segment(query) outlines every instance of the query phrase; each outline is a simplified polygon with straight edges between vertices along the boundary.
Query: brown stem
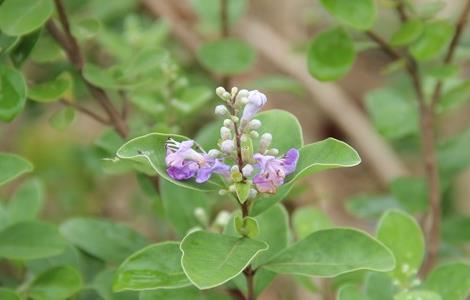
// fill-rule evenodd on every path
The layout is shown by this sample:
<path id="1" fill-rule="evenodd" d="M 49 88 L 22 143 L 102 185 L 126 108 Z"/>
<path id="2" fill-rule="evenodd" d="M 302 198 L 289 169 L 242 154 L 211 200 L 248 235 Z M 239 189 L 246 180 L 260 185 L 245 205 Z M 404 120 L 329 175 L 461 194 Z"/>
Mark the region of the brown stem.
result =
<path id="1" fill-rule="evenodd" d="M 402 0 L 398 0 L 396 5 L 396 10 L 401 22 L 403 23 L 404 22 L 408 20 L 407 13 L 406 15 L 405 5 L 403 1 Z"/>
<path id="2" fill-rule="evenodd" d="M 226 0 L 220 0 L 220 34 L 222 38 L 226 38 L 229 37 L 230 33 L 229 21 L 228 14 L 228 1 Z M 230 88 L 230 84 L 231 80 L 230 76 L 224 75 L 221 79 L 221 86 L 222 86 L 228 90 Z"/>
<path id="3" fill-rule="evenodd" d="M 80 105 L 80 104 L 66 100 L 67 99 L 61 99 L 60 101 L 63 105 L 72 107 L 81 112 L 87 115 L 98 122 L 102 124 L 108 125 L 111 122 L 98 114 L 87 108 Z"/>
<path id="4" fill-rule="evenodd" d="M 247 288 L 247 293 L 246 300 L 255 300 L 254 287 L 254 276 L 256 272 L 256 270 L 253 270 L 250 264 L 243 272 L 245 276 L 246 280 Z"/>

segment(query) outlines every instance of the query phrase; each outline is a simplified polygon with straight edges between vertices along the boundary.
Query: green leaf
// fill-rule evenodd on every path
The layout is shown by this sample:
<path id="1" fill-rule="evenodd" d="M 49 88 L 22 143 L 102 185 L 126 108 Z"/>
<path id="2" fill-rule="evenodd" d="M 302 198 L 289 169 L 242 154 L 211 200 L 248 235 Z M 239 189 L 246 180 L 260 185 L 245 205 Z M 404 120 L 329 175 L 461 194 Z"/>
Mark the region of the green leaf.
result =
<path id="1" fill-rule="evenodd" d="M 465 129 L 457 135 L 444 139 L 439 142 L 438 149 L 438 155 L 439 167 L 444 186 L 447 185 L 445 181 L 449 181 L 453 179 L 458 174 L 466 169 L 470 164 L 470 157 L 468 154 L 468 150 L 470 147 L 470 129 Z"/>
<path id="2" fill-rule="evenodd" d="M 381 219 L 378 225 L 377 234 L 378 239 L 383 242 L 386 246 L 390 248 L 396 259 L 396 267 L 393 271 L 392 274 L 397 280 L 403 284 L 409 283 L 417 273 L 423 260 L 425 252 L 425 245 L 423 233 L 414 218 L 403 212 L 399 211 L 388 211 Z"/>
<path id="3" fill-rule="evenodd" d="M 443 94 L 438 104 L 438 109 L 441 111 L 445 111 L 449 109 L 457 107 L 461 104 L 465 102 L 470 100 L 470 81 L 466 81 L 450 89 Z"/>
<path id="4" fill-rule="evenodd" d="M 357 195 L 359 196 L 354 196 L 348 199 L 346 203 L 346 208 L 348 212 L 357 217 L 362 218 L 367 218 L 374 219 L 379 217 L 386 211 L 390 209 L 394 209 L 401 208 L 400 204 L 394 197 L 387 195 Z"/>
<path id="5" fill-rule="evenodd" d="M 63 51 L 61 47 L 57 44 L 55 40 L 49 36 L 45 35 L 42 35 L 33 49 L 31 55 L 31 59 L 38 63 L 44 63 L 53 62 L 63 57 Z"/>
<path id="6" fill-rule="evenodd" d="M 236 194 L 240 203 L 244 203 L 248 198 L 251 186 L 251 184 L 245 183 L 237 183 L 235 184 L 236 190 Z"/>
<path id="7" fill-rule="evenodd" d="M 430 60 L 438 56 L 446 49 L 448 44 L 452 38 L 454 31 L 453 27 L 448 21 L 440 20 L 425 24 L 423 33 L 420 38 L 413 43 L 410 47 L 410 51 L 413 57 L 420 61 L 425 61 Z"/>
<path id="8" fill-rule="evenodd" d="M 243 271 L 259 252 L 269 249 L 266 243 L 246 238 L 238 238 L 231 236 L 200 231 L 196 231 L 187 235 L 181 243 L 180 247 L 183 253 L 181 263 L 185 273 L 193 284 L 200 289 L 206 289 L 218 286 L 226 282 L 235 277 Z"/>
<path id="9" fill-rule="evenodd" d="M 384 273 L 370 272 L 367 276 L 365 282 L 365 293 L 368 299 L 369 300 L 393 300 L 393 298 L 396 293 L 396 287 L 393 283 L 390 276 L 388 274 Z"/>
<path id="10" fill-rule="evenodd" d="M 366 97 L 366 104 L 367 110 L 377 131 L 387 139 L 395 140 L 414 134 L 418 131 L 418 115 L 417 110 L 414 104 L 406 99 L 396 91 L 391 89 L 380 89 L 368 93 Z"/>
<path id="11" fill-rule="evenodd" d="M 47 103 L 59 100 L 65 93 L 71 89 L 72 85 L 72 79 L 69 73 L 63 73 L 57 77 L 53 80 L 30 86 L 28 90 L 28 98 L 35 101 Z"/>
<path id="12" fill-rule="evenodd" d="M 240 40 L 232 38 L 229 38 L 217 41 L 204 43 L 197 51 L 197 57 L 203 66 L 216 73 L 222 75 L 232 75 L 241 73 L 248 70 L 254 62 L 256 57 L 255 51 L 246 43 Z"/>
<path id="13" fill-rule="evenodd" d="M 396 200 L 409 212 L 412 213 L 426 212 L 428 205 L 428 190 L 427 185 L 424 179 L 420 178 L 408 177 L 401 177 L 393 180 L 390 186 L 391 191 Z"/>
<path id="14" fill-rule="evenodd" d="M 1 56 L 7 53 L 19 42 L 20 38 L 19 36 L 12 36 L 6 35 L 1 32 L 0 33 L 0 56 Z"/>
<path id="15" fill-rule="evenodd" d="M 36 219 L 42 208 L 44 200 L 44 192 L 43 187 L 40 181 L 36 179 L 34 179 L 26 182 L 18 189 L 9 203 L 8 212 L 10 224 Z"/>
<path id="16" fill-rule="evenodd" d="M 180 181 L 174 180 L 168 176 L 166 169 L 165 157 L 166 155 L 166 148 L 165 144 L 169 138 L 179 141 L 189 140 L 186 137 L 177 135 L 157 133 L 153 133 L 132 139 L 119 148 L 116 155 L 119 159 L 131 161 L 139 171 L 143 172 L 150 175 L 159 175 L 166 180 L 170 181 L 175 184 L 188 188 L 204 191 L 217 191 L 221 186 L 212 179 L 202 184 L 197 184 L 194 180 Z"/>
<path id="17" fill-rule="evenodd" d="M 4 0 L 0 7 L 0 30 L 9 35 L 15 36 L 16 35 L 23 35 L 33 31 L 43 25 L 51 15 L 54 9 L 53 4 L 51 0 Z"/>
<path id="18" fill-rule="evenodd" d="M 15 66 L 19 68 L 29 56 L 33 50 L 41 34 L 41 30 L 37 30 L 24 36 L 22 36 L 20 40 L 15 46 L 10 53 L 10 57 Z"/>
<path id="19" fill-rule="evenodd" d="M 396 46 L 400 46 L 407 45 L 416 40 L 420 36 L 423 31 L 423 22 L 419 19 L 409 19 L 404 23 L 400 26 L 399 30 L 392 35 L 390 39 L 391 45 Z"/>
<path id="20" fill-rule="evenodd" d="M 213 93 L 211 89 L 205 86 L 194 86 L 186 88 L 176 99 L 171 100 L 171 105 L 180 111 L 184 115 L 189 115 L 195 113 L 204 108 L 207 103 L 212 99 Z"/>
<path id="21" fill-rule="evenodd" d="M 297 180 L 302 177 L 316 173 L 325 170 L 341 167 L 352 167 L 358 165 L 361 161 L 361 160 L 357 152 L 349 145 L 333 138 L 329 138 L 324 140 L 304 146 L 300 150 L 300 155 L 295 172 L 289 175 L 286 179 L 286 183 Z"/>
<path id="22" fill-rule="evenodd" d="M 0 232 L 0 257 L 19 260 L 29 260 L 42 258 L 57 255 L 64 251 L 66 243 L 53 225 L 35 221 L 28 221 L 11 225 Z"/>
<path id="23" fill-rule="evenodd" d="M 440 295 L 436 293 L 430 291 L 424 290 L 411 290 L 407 291 L 405 290 L 395 295 L 394 300 L 440 300 L 442 299 Z"/>
<path id="24" fill-rule="evenodd" d="M 208 300 L 204 296 L 201 291 L 193 287 L 184 287 L 186 288 L 172 289 L 163 289 L 152 291 L 147 291 L 141 292 L 139 300 Z"/>
<path id="25" fill-rule="evenodd" d="M 292 223 L 294 231 L 296 235 L 299 240 L 306 238 L 310 234 L 319 230 L 331 228 L 333 225 L 331 220 L 327 214 L 320 210 L 314 207 L 310 207 L 306 206 L 308 207 L 303 207 L 296 210 L 295 211 L 292 218 Z"/>
<path id="26" fill-rule="evenodd" d="M 72 28 L 71 28 L 73 36 L 77 38 L 79 40 L 84 40 L 92 38 L 96 36 L 100 30 L 101 28 L 101 24 L 98 19 L 89 18 L 85 19 L 74 22 L 72 22 Z"/>
<path id="27" fill-rule="evenodd" d="M 190 3 L 193 8 L 198 15 L 200 24 L 204 32 L 207 31 L 211 31 L 217 33 L 220 31 L 220 20 L 221 0 L 191 0 Z M 246 0 L 227 0 L 227 5 L 228 21 L 229 25 L 233 25 L 242 15 L 247 5 Z"/>
<path id="28" fill-rule="evenodd" d="M 368 29 L 373 26 L 376 18 L 376 9 L 373 0 L 356 0 L 352 1 L 348 0 L 320 0 L 320 1 L 327 11 L 340 21 L 348 25 L 357 29 L 363 30 Z"/>
<path id="29" fill-rule="evenodd" d="M 69 298 L 78 292 L 82 287 L 82 280 L 80 275 L 74 268 L 67 266 L 61 266 L 49 270 L 39 275 L 31 284 L 29 291 L 29 296 L 34 300 L 61 300 Z"/>
<path id="30" fill-rule="evenodd" d="M 164 242 L 157 244 L 151 245 L 133 254 L 124 261 L 117 270 L 113 286 L 113 291 L 132 290 L 149 290 L 163 288 L 167 289 L 183 287 L 191 284 L 182 270 L 181 263 L 181 253 L 179 247 L 179 243 L 175 242 Z"/>
<path id="31" fill-rule="evenodd" d="M 33 165 L 28 161 L 22 157 L 18 155 L 9 153 L 0 153 L 0 185 L 4 184 L 15 179 L 23 174 L 33 171 Z"/>
<path id="32" fill-rule="evenodd" d="M 454 262 L 443 265 L 437 267 L 433 270 L 431 272 L 426 279 L 423 285 L 425 289 L 439 293 L 443 300 L 463 300 L 467 298 L 470 293 L 470 265 L 458 262 Z"/>
<path id="33" fill-rule="evenodd" d="M 395 260 L 391 252 L 380 242 L 367 234 L 355 229 L 343 228 L 321 230 L 313 233 L 307 237 L 284 250 L 264 266 L 267 269 L 278 273 L 324 277 L 332 277 L 349 272 L 360 270 L 368 270 L 384 272 L 393 270 L 395 266 Z"/>
<path id="34" fill-rule="evenodd" d="M 4 288 L 0 288 L 0 299 L 5 300 L 21 300 L 19 296 L 12 290 L 11 290 Z"/>
<path id="35" fill-rule="evenodd" d="M 365 298 L 364 297 L 358 287 L 357 287 L 353 285 L 345 285 L 339 289 L 337 297 L 338 300 L 362 300 Z"/>
<path id="36" fill-rule="evenodd" d="M 351 69 L 356 57 L 355 48 L 352 40 L 346 32 L 341 28 L 335 28 L 317 34 L 308 49 L 307 58 L 308 69 L 311 75 L 317 79 L 323 81 L 334 81 L 344 76 Z"/>
<path id="37" fill-rule="evenodd" d="M 112 287 L 113 282 L 115 273 L 113 269 L 103 269 L 94 277 L 91 286 L 96 292 L 100 297 L 96 299 L 111 300 L 135 300 L 139 299 L 139 293 L 135 291 L 124 291 L 117 293 L 113 292 Z M 93 300 L 96 298 L 92 298 L 89 300 Z"/>
<path id="38" fill-rule="evenodd" d="M 68 128 L 74 120 L 75 118 L 75 109 L 71 107 L 65 107 L 54 113 L 49 120 L 50 125 L 54 128 L 60 131 L 62 131 Z"/>
<path id="39" fill-rule="evenodd" d="M 445 218 L 442 223 L 442 232 L 443 238 L 446 242 L 451 243 L 457 245 L 462 245 L 470 242 L 470 218 L 462 215 L 463 216 L 453 216 Z"/>
<path id="40" fill-rule="evenodd" d="M 105 261 L 119 262 L 139 249 L 143 248 L 147 243 L 146 239 L 132 229 L 126 226 L 104 220 L 88 218 L 77 218 L 68 220 L 60 226 L 60 230 L 64 237 L 79 248 L 92 255 Z"/>
<path id="41" fill-rule="evenodd" d="M 234 219 L 235 228 L 239 235 L 244 236 L 250 238 L 255 238 L 259 233 L 259 227 L 256 219 L 249 217 L 242 218 L 241 216 L 236 216 Z"/>
<path id="42" fill-rule="evenodd" d="M 0 66 L 0 120 L 7 122 L 12 121 L 23 109 L 25 105 L 26 97 L 26 86 L 24 78 L 21 72 L 11 68 L 5 67 Z"/>

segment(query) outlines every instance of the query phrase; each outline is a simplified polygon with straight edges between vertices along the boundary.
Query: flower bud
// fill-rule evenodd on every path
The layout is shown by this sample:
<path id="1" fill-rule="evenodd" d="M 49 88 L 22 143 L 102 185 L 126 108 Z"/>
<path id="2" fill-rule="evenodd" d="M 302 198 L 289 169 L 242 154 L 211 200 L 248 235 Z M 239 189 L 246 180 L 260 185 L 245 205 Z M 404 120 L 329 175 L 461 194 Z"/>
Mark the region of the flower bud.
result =
<path id="1" fill-rule="evenodd" d="M 233 128 L 233 124 L 234 125 L 232 120 L 228 119 L 225 119 L 223 123 L 225 127 L 229 128 Z"/>
<path id="2" fill-rule="evenodd" d="M 245 89 L 243 89 L 239 91 L 237 97 L 238 98 L 242 98 L 246 97 L 247 98 L 249 94 L 249 91 Z"/>
<path id="3" fill-rule="evenodd" d="M 264 153 L 269 147 L 271 145 L 272 139 L 272 135 L 269 133 L 265 133 L 261 135 L 259 147 L 259 151 L 260 153 Z"/>
<path id="4" fill-rule="evenodd" d="M 253 166 L 249 164 L 246 164 L 242 169 L 242 174 L 246 177 L 247 177 L 251 176 L 254 170 Z"/>
<path id="5" fill-rule="evenodd" d="M 224 88 L 220 86 L 221 87 L 216 88 L 216 95 L 223 99 L 223 94 L 226 92 L 225 88 Z"/>
<path id="6" fill-rule="evenodd" d="M 227 225 L 231 218 L 231 214 L 228 212 L 223 210 L 218 213 L 214 221 L 214 225 L 220 227 L 224 228 Z"/>
<path id="7" fill-rule="evenodd" d="M 251 199 L 255 198 L 258 192 L 257 191 L 257 190 L 252 188 L 253 189 L 250 189 L 248 198 L 249 197 Z"/>
<path id="8" fill-rule="evenodd" d="M 237 185 L 233 184 L 229 186 L 229 191 L 235 193 L 236 191 L 236 186 Z"/>
<path id="9" fill-rule="evenodd" d="M 238 88 L 236 87 L 232 87 L 231 92 L 232 97 L 236 95 L 238 91 Z"/>
<path id="10" fill-rule="evenodd" d="M 221 152 L 219 150 L 215 149 L 211 149 L 210 151 L 209 149 L 208 156 L 212 158 L 216 158 L 220 156 L 221 154 Z"/>
<path id="11" fill-rule="evenodd" d="M 209 221 L 208 218 L 208 217 L 204 209 L 200 207 L 196 207 L 194 211 L 194 215 L 199 222 L 203 225 L 205 225 L 207 226 Z"/>
<path id="12" fill-rule="evenodd" d="M 229 128 L 225 127 L 221 127 L 220 130 L 220 135 L 223 140 L 226 140 L 231 138 L 231 130 Z"/>
<path id="13" fill-rule="evenodd" d="M 270 150 L 266 151 L 266 154 L 274 156 L 277 156 L 279 154 L 279 150 L 275 148 L 271 148 L 273 149 L 268 149 Z"/>
<path id="14" fill-rule="evenodd" d="M 261 121 L 257 120 L 258 119 L 254 119 L 252 120 L 248 123 L 247 128 L 254 130 L 256 130 L 260 128 L 262 124 Z"/>
<path id="15" fill-rule="evenodd" d="M 250 132 L 250 136 L 253 138 L 258 138 L 259 137 L 259 133 L 258 132 L 253 130 L 253 131 Z"/>
<path id="16" fill-rule="evenodd" d="M 235 146 L 233 140 L 227 139 L 222 142 L 220 147 L 223 152 L 228 153 L 232 153 L 235 148 Z"/>
<path id="17" fill-rule="evenodd" d="M 222 99 L 226 101 L 230 100 L 231 98 L 231 94 L 229 92 L 225 91 L 222 95 Z"/>
<path id="18" fill-rule="evenodd" d="M 238 123 L 239 122 L 239 118 L 236 116 L 232 116 L 231 118 L 234 123 Z"/>
<path id="19" fill-rule="evenodd" d="M 217 105 L 215 108 L 215 114 L 219 116 L 222 116 L 223 117 L 228 115 L 229 113 L 229 112 L 225 105 Z"/>

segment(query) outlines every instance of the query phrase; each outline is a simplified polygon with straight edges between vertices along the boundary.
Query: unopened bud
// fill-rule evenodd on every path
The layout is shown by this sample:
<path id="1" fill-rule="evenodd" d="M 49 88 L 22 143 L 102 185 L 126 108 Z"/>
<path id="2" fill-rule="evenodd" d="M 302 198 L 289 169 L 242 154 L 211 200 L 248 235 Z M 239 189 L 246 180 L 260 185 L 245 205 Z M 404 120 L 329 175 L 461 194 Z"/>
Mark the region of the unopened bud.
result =
<path id="1" fill-rule="evenodd" d="M 231 118 L 234 123 L 238 123 L 239 122 L 239 118 L 236 116 L 232 116 Z"/>
<path id="2" fill-rule="evenodd" d="M 248 104 L 249 100 L 249 98 L 247 97 L 243 97 L 240 99 L 240 103 L 244 105 Z"/>
<path id="3" fill-rule="evenodd" d="M 235 184 L 233 184 L 229 186 L 229 191 L 232 192 L 236 192 L 236 188 Z"/>
<path id="4" fill-rule="evenodd" d="M 249 197 L 251 199 L 255 198 L 258 192 L 257 191 L 257 190 L 252 188 L 253 189 L 250 189 L 248 198 Z"/>
<path id="5" fill-rule="evenodd" d="M 254 119 L 249 122 L 247 127 L 250 129 L 255 130 L 259 129 L 260 128 L 262 124 L 261 121 L 257 120 L 258 119 Z"/>
<path id="6" fill-rule="evenodd" d="M 270 150 L 266 151 L 266 154 L 274 156 L 277 156 L 279 154 L 279 150 L 276 148 L 271 148 L 273 149 L 268 149 Z"/>
<path id="7" fill-rule="evenodd" d="M 233 152 L 234 148 L 235 148 L 233 140 L 227 139 L 222 142 L 220 147 L 222 151 L 226 153 L 230 153 Z"/>
<path id="8" fill-rule="evenodd" d="M 239 98 L 248 97 L 249 93 L 249 91 L 245 89 L 243 89 L 239 91 L 237 97 Z"/>
<path id="9" fill-rule="evenodd" d="M 231 214 L 229 212 L 222 210 L 224 211 L 220 211 L 216 217 L 215 222 L 214 220 L 214 225 L 218 226 L 223 228 L 224 227 L 227 225 L 231 218 Z"/>
<path id="10" fill-rule="evenodd" d="M 208 156 L 212 158 L 216 158 L 220 156 L 221 154 L 221 152 L 219 150 L 215 149 L 211 149 L 210 151 L 209 149 Z"/>
<path id="11" fill-rule="evenodd" d="M 225 88 L 224 88 L 220 86 L 221 87 L 216 88 L 216 95 L 220 97 L 221 98 L 223 98 L 223 94 L 226 92 Z"/>
<path id="12" fill-rule="evenodd" d="M 242 174 L 246 177 L 247 177 L 251 176 L 254 170 L 253 166 L 249 164 L 246 164 L 242 169 Z"/>
<path id="13" fill-rule="evenodd" d="M 233 124 L 234 125 L 232 120 L 228 119 L 225 119 L 223 123 L 225 127 L 229 128 L 233 128 Z"/>
<path id="14" fill-rule="evenodd" d="M 238 88 L 236 87 L 232 87 L 231 92 L 232 97 L 236 95 L 238 91 Z"/>
<path id="15" fill-rule="evenodd" d="M 229 128 L 225 127 L 221 127 L 220 130 L 220 135 L 223 140 L 226 140 L 231 138 L 231 130 Z"/>
<path id="16" fill-rule="evenodd" d="M 269 133 L 265 133 L 261 135 L 259 147 L 259 151 L 260 153 L 264 153 L 269 147 L 271 145 L 272 139 L 272 135 Z"/>
<path id="17" fill-rule="evenodd" d="M 231 94 L 229 92 L 225 91 L 222 95 L 222 96 L 221 98 L 226 101 L 230 100 L 231 98 Z"/>
<path id="18" fill-rule="evenodd" d="M 199 222 L 203 225 L 208 225 L 208 217 L 204 209 L 200 207 L 196 207 L 194 211 L 194 215 Z"/>
<path id="19" fill-rule="evenodd" d="M 217 105 L 215 108 L 215 114 L 219 116 L 222 116 L 223 117 L 228 115 L 229 113 L 229 112 L 225 105 Z"/>
<path id="20" fill-rule="evenodd" d="M 244 143 L 248 142 L 249 138 L 250 137 L 245 134 L 243 134 L 240 139 L 241 142 Z"/>
<path id="21" fill-rule="evenodd" d="M 259 137 L 259 133 L 258 132 L 253 130 L 253 131 L 250 132 L 250 136 L 253 138 L 258 138 Z"/>

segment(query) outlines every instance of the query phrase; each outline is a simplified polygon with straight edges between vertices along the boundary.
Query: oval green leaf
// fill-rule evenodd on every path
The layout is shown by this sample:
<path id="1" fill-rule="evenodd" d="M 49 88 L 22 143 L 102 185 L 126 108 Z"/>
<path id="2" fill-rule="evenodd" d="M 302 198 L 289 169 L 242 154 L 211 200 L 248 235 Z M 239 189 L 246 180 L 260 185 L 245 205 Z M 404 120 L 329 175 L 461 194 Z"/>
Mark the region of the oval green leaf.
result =
<path id="1" fill-rule="evenodd" d="M 104 220 L 88 218 L 75 218 L 67 221 L 60 226 L 60 230 L 64 237 L 79 248 L 92 255 L 105 261 L 120 262 L 136 251 L 146 246 L 147 240 L 142 236 L 132 229 L 121 224 L 114 223 Z"/>
<path id="2" fill-rule="evenodd" d="M 443 265 L 437 267 L 429 274 L 424 283 L 424 287 L 428 290 L 433 291 L 441 295 L 443 300 L 465 300 L 470 294 L 470 265 L 465 263 L 458 262 L 454 262 Z"/>
<path id="3" fill-rule="evenodd" d="M 21 35 L 31 32 L 43 25 L 51 15 L 54 9 L 53 4 L 51 0 L 5 0 L 0 6 L 0 30 L 7 34 L 12 36 Z"/>
<path id="4" fill-rule="evenodd" d="M 36 219 L 42 208 L 44 200 L 44 192 L 43 187 L 40 181 L 36 179 L 34 179 L 25 182 L 15 193 L 13 197 L 10 201 L 8 207 L 8 212 L 10 224 Z"/>
<path id="5" fill-rule="evenodd" d="M 420 36 L 423 31 L 423 24 L 422 20 L 418 19 L 410 19 L 401 25 L 398 31 L 393 34 L 390 39 L 391 45 L 398 46 L 408 45 L 410 43 L 416 40 Z"/>
<path id="6" fill-rule="evenodd" d="M 313 233 L 304 239 L 294 244 L 283 251 L 262 267 L 278 273 L 310 276 L 319 277 L 334 277 L 346 273 L 359 270 L 367 270 L 385 272 L 393 270 L 395 266 L 395 260 L 391 252 L 379 241 L 367 234 L 358 230 L 346 228 L 324 229 Z"/>
<path id="7" fill-rule="evenodd" d="M 352 40 L 344 30 L 340 28 L 335 28 L 320 33 L 316 35 L 308 50 L 307 57 L 307 63 L 310 74 L 317 79 L 323 81 L 331 81 L 339 79 L 347 73 L 352 68 L 356 55 L 354 44 Z"/>
<path id="8" fill-rule="evenodd" d="M 391 272 L 395 279 L 404 284 L 409 283 L 417 273 L 424 257 L 425 251 L 425 245 L 423 233 L 414 218 L 403 212 L 399 211 L 389 211 L 384 214 L 379 223 L 377 231 L 377 238 L 381 241 L 393 252 L 396 260 L 396 268 Z"/>
<path id="9" fill-rule="evenodd" d="M 78 271 L 69 266 L 60 266 L 48 270 L 41 274 L 33 280 L 29 289 L 29 297 L 34 300 L 60 300 L 67 299 L 77 293 L 82 287 L 82 280 Z"/>
<path id="10" fill-rule="evenodd" d="M 353 285 L 347 284 L 349 285 L 342 286 L 338 291 L 337 299 L 340 300 L 364 300 L 365 297 L 362 294 L 358 287 Z"/>
<path id="11" fill-rule="evenodd" d="M 361 30 L 368 29 L 373 26 L 376 18 L 376 9 L 373 0 L 353 0 L 355 1 L 347 0 L 320 0 L 320 1 L 327 11 L 340 21 L 350 26 Z"/>
<path id="12" fill-rule="evenodd" d="M 7 153 L 0 153 L 0 186 L 20 176 L 25 173 L 31 172 L 33 169 L 33 165 L 28 161 L 19 155 Z"/>
<path id="13" fill-rule="evenodd" d="M 212 42 L 205 43 L 197 50 L 197 57 L 203 66 L 207 67 L 210 70 L 218 74 L 225 75 L 232 75 L 241 73 L 249 69 L 254 62 L 256 57 L 256 53 L 249 45 L 242 41 L 234 38 L 230 38 Z"/>
<path id="14" fill-rule="evenodd" d="M 26 100 L 26 86 L 24 78 L 21 72 L 7 67 L 0 66 L 0 120 L 7 122 L 11 121 L 23 110 Z"/>
<path id="15" fill-rule="evenodd" d="M 190 285 L 190 282 L 184 273 L 181 264 L 181 252 L 179 248 L 179 243 L 175 242 L 166 242 L 152 245 L 151 245 L 133 254 L 129 257 L 121 264 L 116 273 L 113 286 L 113 291 L 132 290 L 150 290 L 162 288 L 169 289 L 174 288 L 178 288 Z"/>
<path id="16" fill-rule="evenodd" d="M 0 257 L 19 260 L 29 260 L 43 258 L 57 255 L 63 252 L 67 244 L 65 240 L 60 235 L 56 228 L 52 225 L 40 222 L 32 221 L 27 221 L 11 225 L 0 232 Z"/>
<path id="17" fill-rule="evenodd" d="M 67 91 L 71 89 L 72 84 L 72 80 L 71 76 L 67 73 L 63 73 L 51 81 L 45 82 L 28 87 L 28 98 L 35 101 L 42 102 L 51 102 L 59 100 Z"/>
<path id="18" fill-rule="evenodd" d="M 74 120 L 75 118 L 75 109 L 72 107 L 65 107 L 54 113 L 49 120 L 50 125 L 57 130 L 62 131 L 69 127 Z"/>
<path id="19" fill-rule="evenodd" d="M 438 56 L 446 49 L 448 44 L 452 38 L 454 31 L 453 27 L 448 21 L 440 20 L 425 24 L 424 30 L 420 38 L 413 43 L 410 47 L 410 52 L 417 60 L 421 61 L 425 61 L 430 60 Z"/>
<path id="20" fill-rule="evenodd" d="M 200 231 L 196 231 L 187 235 L 181 243 L 180 247 L 183 253 L 181 263 L 185 273 L 193 284 L 200 289 L 207 289 L 218 286 L 226 282 L 235 277 L 243 271 L 259 252 L 269 249 L 266 243 L 246 238 L 239 238 L 231 236 Z"/>

